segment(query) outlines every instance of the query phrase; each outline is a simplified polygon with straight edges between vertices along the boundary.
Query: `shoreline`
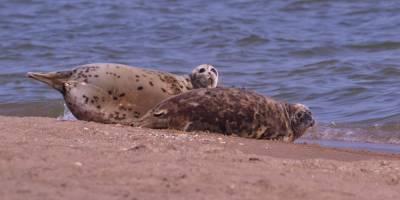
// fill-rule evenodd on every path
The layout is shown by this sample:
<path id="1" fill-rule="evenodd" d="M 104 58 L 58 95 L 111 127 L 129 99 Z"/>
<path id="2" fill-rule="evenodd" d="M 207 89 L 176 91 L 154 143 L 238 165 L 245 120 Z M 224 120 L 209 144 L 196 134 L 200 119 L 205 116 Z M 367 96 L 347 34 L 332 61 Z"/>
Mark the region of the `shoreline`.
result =
<path id="1" fill-rule="evenodd" d="M 170 130 L 153 130 L 81 121 L 59 121 L 54 118 L 36 117 L 12 117 L 0 116 L 0 195 L 6 199 L 75 199 L 79 198 L 100 199 L 263 199 L 267 196 L 271 199 L 319 199 L 323 198 L 342 199 L 400 199 L 398 188 L 400 184 L 400 154 L 392 153 L 322 147 L 314 144 L 291 144 L 262 140 L 249 139 L 210 133 L 194 132 L 188 133 Z"/>
<path id="2" fill-rule="evenodd" d="M 311 144 L 319 145 L 322 147 L 341 149 L 345 149 L 357 151 L 366 151 L 380 153 L 390 153 L 399 154 L 400 156 L 400 145 L 395 144 L 379 143 L 360 142 L 358 141 L 341 141 L 337 140 L 319 139 L 311 140 L 313 139 L 303 139 L 301 138 L 295 141 L 296 144 L 306 144 L 313 145 Z"/>

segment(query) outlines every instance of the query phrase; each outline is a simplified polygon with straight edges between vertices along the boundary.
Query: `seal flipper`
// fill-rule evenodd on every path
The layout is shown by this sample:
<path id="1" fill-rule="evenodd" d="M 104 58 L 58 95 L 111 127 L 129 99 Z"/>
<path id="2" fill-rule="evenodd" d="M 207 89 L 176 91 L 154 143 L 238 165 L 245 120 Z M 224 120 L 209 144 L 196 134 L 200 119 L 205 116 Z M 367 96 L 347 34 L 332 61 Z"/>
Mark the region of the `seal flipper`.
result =
<path id="1" fill-rule="evenodd" d="M 32 78 L 47 84 L 62 93 L 64 93 L 64 84 L 67 80 L 72 75 L 72 71 L 59 71 L 57 72 L 50 72 L 46 73 L 40 72 L 28 72 L 27 75 L 30 78 Z"/>

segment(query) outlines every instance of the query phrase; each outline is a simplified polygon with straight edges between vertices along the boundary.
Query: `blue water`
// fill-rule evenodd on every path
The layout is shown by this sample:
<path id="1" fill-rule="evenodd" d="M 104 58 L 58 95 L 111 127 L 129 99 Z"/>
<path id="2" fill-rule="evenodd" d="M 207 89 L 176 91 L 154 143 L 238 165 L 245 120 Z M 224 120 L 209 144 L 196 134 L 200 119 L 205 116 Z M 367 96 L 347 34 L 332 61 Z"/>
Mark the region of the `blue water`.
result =
<path id="1" fill-rule="evenodd" d="M 0 115 L 60 116 L 63 112 L 62 96 L 45 85 L 25 78 L 25 71 L 49 71 L 65 69 L 81 64 L 100 62 L 120 63 L 163 70 L 181 74 L 189 73 L 193 67 L 203 63 L 211 63 L 219 69 L 223 85 L 249 88 L 279 99 L 306 104 L 311 108 L 318 122 L 318 126 L 307 134 L 304 138 L 400 144 L 400 33 L 400 2 L 393 0 L 357 0 L 353 1 L 327 0 L 244 1 L 240 0 L 222 1 L 142 1 L 28 0 L 2 1 L 0 5 Z"/>

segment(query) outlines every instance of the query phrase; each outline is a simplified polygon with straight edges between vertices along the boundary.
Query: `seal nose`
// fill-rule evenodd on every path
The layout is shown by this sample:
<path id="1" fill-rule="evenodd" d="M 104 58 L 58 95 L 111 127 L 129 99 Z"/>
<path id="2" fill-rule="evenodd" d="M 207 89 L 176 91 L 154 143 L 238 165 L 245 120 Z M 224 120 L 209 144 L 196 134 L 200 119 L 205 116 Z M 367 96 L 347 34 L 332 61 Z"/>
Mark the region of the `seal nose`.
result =
<path id="1" fill-rule="evenodd" d="M 311 113 L 306 113 L 303 118 L 304 121 L 306 121 L 310 122 L 310 127 L 313 127 L 315 125 L 315 121 L 314 118 L 313 118 Z"/>
<path id="2" fill-rule="evenodd" d="M 315 120 L 313 119 L 311 119 L 311 124 L 310 124 L 312 128 L 315 124 Z"/>

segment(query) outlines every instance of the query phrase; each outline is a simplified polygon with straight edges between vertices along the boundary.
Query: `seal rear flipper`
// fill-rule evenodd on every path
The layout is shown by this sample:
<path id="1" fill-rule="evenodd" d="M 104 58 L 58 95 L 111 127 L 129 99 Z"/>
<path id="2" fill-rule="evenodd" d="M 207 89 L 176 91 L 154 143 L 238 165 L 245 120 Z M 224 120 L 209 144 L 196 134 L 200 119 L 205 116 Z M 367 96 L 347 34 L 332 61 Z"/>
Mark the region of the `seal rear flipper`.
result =
<path id="1" fill-rule="evenodd" d="M 62 93 L 64 92 L 64 84 L 67 80 L 72 74 L 72 71 L 59 71 L 57 72 L 50 72 L 46 73 L 40 72 L 29 72 L 27 73 L 27 77 L 32 78 L 47 84 Z"/>

